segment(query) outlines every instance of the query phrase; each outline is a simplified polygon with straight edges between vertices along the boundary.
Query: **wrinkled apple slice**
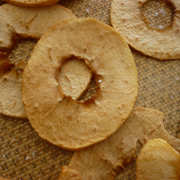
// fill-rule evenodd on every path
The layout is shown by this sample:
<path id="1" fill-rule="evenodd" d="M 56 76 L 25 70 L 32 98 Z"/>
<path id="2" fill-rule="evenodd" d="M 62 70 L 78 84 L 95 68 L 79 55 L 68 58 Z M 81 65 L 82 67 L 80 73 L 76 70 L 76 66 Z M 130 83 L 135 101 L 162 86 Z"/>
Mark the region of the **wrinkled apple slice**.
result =
<path id="1" fill-rule="evenodd" d="M 31 56 L 23 74 L 23 80 L 22 97 L 27 116 L 32 126 L 40 137 L 52 143 L 57 146 L 67 149 L 74 150 L 82 149 L 106 139 L 120 127 L 130 114 L 136 100 L 138 90 L 137 75 L 137 69 L 131 52 L 125 40 L 111 27 L 93 18 L 77 18 L 71 20 L 58 23 L 51 27 L 39 41 Z M 56 75 L 63 65 L 73 57 L 77 60 L 82 59 L 93 74 L 96 84 L 98 84 L 98 89 L 95 97 L 85 102 L 76 101 L 65 94 L 61 86 L 61 81 L 56 80 Z M 82 79 L 77 76 L 77 82 Z M 72 79 L 75 79 L 74 74 Z"/>
<path id="2" fill-rule="evenodd" d="M 24 108 L 22 100 L 22 76 L 23 70 L 25 66 L 20 69 L 10 62 L 8 58 L 8 54 L 12 49 L 17 39 L 23 39 L 32 38 L 38 40 L 48 29 L 51 26 L 55 23 L 64 20 L 75 18 L 75 17 L 70 10 L 65 8 L 62 6 L 56 4 L 51 6 L 39 8 L 29 8 L 21 7 L 9 4 L 5 4 L 0 7 L 0 55 L 1 53 L 0 60 L 0 113 L 11 117 L 20 118 L 26 118 L 26 114 Z M 22 58 L 20 54 L 18 58 Z"/>

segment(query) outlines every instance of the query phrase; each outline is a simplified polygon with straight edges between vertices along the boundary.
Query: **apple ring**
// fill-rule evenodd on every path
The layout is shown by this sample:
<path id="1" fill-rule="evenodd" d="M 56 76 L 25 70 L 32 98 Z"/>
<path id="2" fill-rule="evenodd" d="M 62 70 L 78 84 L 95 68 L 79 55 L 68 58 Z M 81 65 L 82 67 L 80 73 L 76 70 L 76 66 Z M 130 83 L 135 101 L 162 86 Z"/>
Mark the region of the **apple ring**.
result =
<path id="1" fill-rule="evenodd" d="M 48 6 L 54 4 L 60 0 L 4 0 L 7 2 L 11 4 L 17 5 L 20 6 L 29 7 L 33 7 Z"/>
<path id="2" fill-rule="evenodd" d="M 131 52 L 126 42 L 119 33 L 109 26 L 92 18 L 80 18 L 56 24 L 42 37 L 36 46 L 27 65 L 23 74 L 23 100 L 28 119 L 35 130 L 41 137 L 57 146 L 67 149 L 76 150 L 84 148 L 103 140 L 108 137 L 119 128 L 129 115 L 133 107 L 136 100 L 138 90 L 137 75 L 137 69 Z M 92 73 L 99 88 L 94 98 L 86 102 L 78 102 L 64 95 L 57 76 L 64 62 L 74 57 L 78 61 L 83 60 Z"/>

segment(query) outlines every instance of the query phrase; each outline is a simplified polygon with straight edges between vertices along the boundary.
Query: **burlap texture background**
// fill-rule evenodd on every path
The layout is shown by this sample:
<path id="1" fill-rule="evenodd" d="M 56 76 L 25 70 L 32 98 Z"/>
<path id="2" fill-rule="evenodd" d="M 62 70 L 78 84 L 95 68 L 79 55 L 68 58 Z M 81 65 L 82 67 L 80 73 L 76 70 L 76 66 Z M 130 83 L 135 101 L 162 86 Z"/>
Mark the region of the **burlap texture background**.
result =
<path id="1" fill-rule="evenodd" d="M 67 165 L 73 153 L 69 151 L 58 148 L 41 139 L 33 129 L 27 120 L 22 120 L 10 118 L 0 115 L 0 176 L 11 179 L 27 180 L 30 179 L 39 179 L 58 180 L 62 165 Z M 165 113 L 165 117 L 164 121 L 165 127 L 170 134 L 178 138 L 180 119 L 180 64 L 180 60 L 163 61 L 159 61 L 141 54 L 133 50 L 132 50 L 138 70 L 139 90 L 138 98 L 135 107 L 140 107 L 138 106 L 153 108 L 157 109 Z M 58 3 L 70 9 L 78 17 L 93 17 L 105 23 L 110 25 L 110 10 L 111 0 L 62 0 Z M 119 174 L 116 178 L 116 180 L 135 180 L 135 162 L 133 162 L 128 166 L 126 167 L 124 171 Z"/>

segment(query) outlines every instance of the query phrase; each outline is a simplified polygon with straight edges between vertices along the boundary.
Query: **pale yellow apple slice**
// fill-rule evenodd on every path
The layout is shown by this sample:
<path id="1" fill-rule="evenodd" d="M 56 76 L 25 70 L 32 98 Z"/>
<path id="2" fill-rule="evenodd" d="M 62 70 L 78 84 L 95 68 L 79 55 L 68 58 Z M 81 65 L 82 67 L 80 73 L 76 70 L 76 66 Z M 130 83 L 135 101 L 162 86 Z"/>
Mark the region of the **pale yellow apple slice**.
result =
<path id="1" fill-rule="evenodd" d="M 23 74 L 23 100 L 28 119 L 35 130 L 41 137 L 57 146 L 67 149 L 78 150 L 99 142 L 107 138 L 120 127 L 130 114 L 136 100 L 138 88 L 137 77 L 137 69 L 131 52 L 126 42 L 117 31 L 113 28 L 93 18 L 77 18 L 69 21 L 65 21 L 57 24 L 50 28 L 40 40 L 34 50 Z M 66 96 L 62 90 L 61 83 L 56 79 L 56 75 L 63 64 L 72 58 L 84 60 L 85 64 L 91 71 L 99 87 L 95 98 L 87 102 L 78 102 L 69 97 L 70 95 Z"/>
<path id="2" fill-rule="evenodd" d="M 136 163 L 136 180 L 179 180 L 180 178 L 180 154 L 175 150 L 165 141 L 161 139 L 154 139 L 148 141 L 141 150 L 138 156 Z"/>

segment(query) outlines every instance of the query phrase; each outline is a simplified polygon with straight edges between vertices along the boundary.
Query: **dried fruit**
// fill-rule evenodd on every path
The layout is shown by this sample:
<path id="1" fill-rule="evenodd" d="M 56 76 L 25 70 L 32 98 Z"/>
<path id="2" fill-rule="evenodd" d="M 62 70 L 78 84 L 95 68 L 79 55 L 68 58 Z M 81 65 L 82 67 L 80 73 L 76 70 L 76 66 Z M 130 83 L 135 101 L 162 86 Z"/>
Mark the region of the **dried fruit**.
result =
<path id="1" fill-rule="evenodd" d="M 144 145 L 148 140 L 156 138 L 160 138 L 166 140 L 176 151 L 180 152 L 180 140 L 170 135 L 165 129 L 163 123 L 164 114 L 159 111 L 147 108 L 135 108 L 131 113 L 129 117 L 119 129 L 112 135 L 107 139 L 99 143 L 84 150 L 78 151 L 74 153 L 69 164 L 69 168 L 73 169 L 79 172 L 82 180 L 90 180 L 104 179 L 113 180 L 118 172 L 128 163 L 136 156 L 136 145 L 138 140 Z M 65 170 L 68 171 L 68 169 Z M 70 179 L 73 180 L 73 178 Z"/>
<path id="2" fill-rule="evenodd" d="M 4 0 L 7 2 L 11 4 L 18 5 L 18 6 L 33 7 L 48 6 L 54 4 L 60 0 Z"/>
<path id="3" fill-rule="evenodd" d="M 144 54 L 161 60 L 176 59 L 180 59 L 180 23 L 179 19 L 180 13 L 179 8 L 180 10 L 180 5 L 179 0 L 172 0 L 168 1 L 160 0 L 113 0 L 111 6 L 111 23 L 114 28 L 122 34 L 130 46 L 134 48 Z M 150 26 L 150 23 L 155 24 Z M 147 8 L 144 6 L 148 6 Z"/>
<path id="4" fill-rule="evenodd" d="M 32 126 L 42 138 L 56 145 L 66 149 L 76 150 L 84 148 L 101 141 L 108 137 L 119 128 L 129 115 L 134 105 L 136 98 L 138 89 L 137 78 L 137 69 L 131 52 L 127 44 L 120 34 L 111 27 L 92 18 L 77 18 L 72 20 L 56 24 L 41 38 L 33 52 L 23 74 L 23 100 L 27 116 Z M 76 58 L 76 60 L 83 59 L 86 65 L 94 74 L 96 83 L 100 82 L 96 97 L 91 101 L 84 103 L 73 100 L 67 96 L 62 92 L 60 84 L 55 77 L 58 71 L 64 63 L 72 57 Z"/>
<path id="5" fill-rule="evenodd" d="M 180 154 L 176 151 L 165 141 L 161 139 L 154 139 L 148 141 L 141 150 L 138 156 L 136 163 L 136 180 L 161 180 L 159 179 L 166 180 L 179 180 L 180 178 Z"/>
<path id="6" fill-rule="evenodd" d="M 20 7 L 8 4 L 5 4 L 0 7 L 0 32 L 1 30 L 0 37 L 1 41 L 0 42 L 0 51 L 2 52 L 0 58 L 0 74 L 1 72 L 0 79 L 0 113 L 9 116 L 19 118 L 26 118 L 26 115 L 22 101 L 22 73 L 25 66 L 21 67 L 16 66 L 13 68 L 14 64 L 12 64 L 8 58 L 8 54 L 12 49 L 15 43 L 16 38 L 24 39 L 29 38 L 33 38 L 37 40 L 47 31 L 47 29 L 55 23 L 64 20 L 75 18 L 71 11 L 59 5 L 54 5 L 46 7 L 40 8 L 30 8 Z"/>

